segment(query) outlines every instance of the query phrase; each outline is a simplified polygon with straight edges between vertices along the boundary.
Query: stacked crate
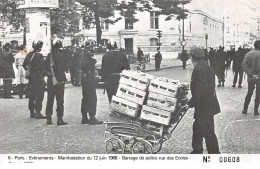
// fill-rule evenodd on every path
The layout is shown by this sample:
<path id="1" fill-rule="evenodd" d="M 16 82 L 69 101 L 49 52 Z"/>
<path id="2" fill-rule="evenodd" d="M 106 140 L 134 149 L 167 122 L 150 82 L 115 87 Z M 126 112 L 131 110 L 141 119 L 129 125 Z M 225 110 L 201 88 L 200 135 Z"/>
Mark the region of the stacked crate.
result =
<path id="1" fill-rule="evenodd" d="M 121 75 L 119 85 L 116 95 L 112 97 L 112 102 L 111 100 L 110 108 L 112 112 L 116 112 L 130 117 L 135 119 L 135 118 L 139 117 L 140 113 L 141 107 L 143 104 L 147 95 L 147 90 L 150 80 L 155 77 L 144 73 L 140 73 L 126 70 L 121 73 Z"/>

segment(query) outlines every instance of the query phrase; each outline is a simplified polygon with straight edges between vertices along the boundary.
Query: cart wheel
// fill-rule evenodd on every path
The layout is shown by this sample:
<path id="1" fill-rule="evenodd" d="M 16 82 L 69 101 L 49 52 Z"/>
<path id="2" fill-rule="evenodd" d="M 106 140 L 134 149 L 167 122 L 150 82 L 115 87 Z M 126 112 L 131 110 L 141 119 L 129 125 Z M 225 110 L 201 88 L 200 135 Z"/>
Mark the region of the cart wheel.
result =
<path id="1" fill-rule="evenodd" d="M 153 148 L 151 144 L 150 142 L 149 144 L 149 142 L 145 140 L 140 140 L 142 141 L 138 141 L 133 145 L 132 149 L 132 153 L 135 154 L 152 154 L 153 152 Z"/>
<path id="2" fill-rule="evenodd" d="M 106 146 L 106 153 L 109 154 L 124 154 L 125 149 L 125 145 L 123 141 L 117 138 L 112 138 L 108 140 L 107 139 Z"/>
<path id="3" fill-rule="evenodd" d="M 161 141 L 158 143 L 152 143 L 153 147 L 153 154 L 156 154 L 161 150 L 163 142 Z"/>

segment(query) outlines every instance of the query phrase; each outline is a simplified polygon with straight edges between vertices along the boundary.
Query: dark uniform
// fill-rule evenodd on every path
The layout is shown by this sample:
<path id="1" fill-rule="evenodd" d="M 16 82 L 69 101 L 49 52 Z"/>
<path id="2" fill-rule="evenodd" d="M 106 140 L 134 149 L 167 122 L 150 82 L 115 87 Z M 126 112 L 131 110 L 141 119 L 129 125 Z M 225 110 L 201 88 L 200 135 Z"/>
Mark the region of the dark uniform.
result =
<path id="1" fill-rule="evenodd" d="M 213 68 L 214 71 L 215 69 L 216 63 L 215 54 L 215 50 L 212 48 L 211 47 L 208 55 L 209 57 L 209 64 L 211 68 Z"/>
<path id="2" fill-rule="evenodd" d="M 195 108 L 194 117 L 195 120 L 193 124 L 193 135 L 192 142 L 193 154 L 199 154 L 203 153 L 203 137 L 205 139 L 207 150 L 209 154 L 215 154 L 219 153 L 219 149 L 218 142 L 214 129 L 214 115 L 220 112 L 220 109 L 218 101 L 215 90 L 215 77 L 213 69 L 208 65 L 209 64 L 201 59 L 195 66 L 192 74 L 190 87 L 191 89 L 192 97 L 189 102 L 189 106 Z M 203 52 L 201 48 L 201 53 Z M 192 51 L 191 54 L 192 56 Z"/>
<path id="3" fill-rule="evenodd" d="M 243 71 L 244 73 L 242 65 L 244 57 L 244 53 L 242 49 L 243 48 L 237 48 L 239 49 L 235 52 L 235 56 L 233 60 L 233 71 L 235 75 L 234 78 L 233 82 L 233 86 L 231 87 L 235 87 L 237 82 L 238 76 L 239 74 L 239 87 L 243 87 L 240 85 L 242 85 L 243 77 Z"/>
<path id="4" fill-rule="evenodd" d="M 140 49 L 142 48 L 138 48 L 137 57 L 137 59 L 140 63 L 143 59 L 144 54 L 143 51 Z"/>
<path id="5" fill-rule="evenodd" d="M 155 55 L 155 67 L 156 71 L 159 71 L 160 69 L 160 65 L 162 60 L 162 56 L 159 50 Z"/>
<path id="6" fill-rule="evenodd" d="M 81 76 L 82 92 L 83 97 L 82 100 L 81 106 L 82 120 L 82 124 L 88 124 L 86 123 L 93 125 L 97 124 L 101 124 L 104 122 L 99 121 L 95 118 L 96 114 L 97 101 L 96 88 L 97 84 L 97 80 L 95 76 L 95 69 L 96 59 L 92 58 L 93 54 L 88 50 L 82 50 L 80 56 L 81 68 L 82 72 Z M 89 118 L 88 120 L 87 113 L 89 114 Z"/>
<path id="7" fill-rule="evenodd" d="M 28 85 L 29 89 L 28 88 L 29 100 L 29 107 L 31 118 L 46 118 L 41 114 L 42 106 L 42 102 L 44 98 L 44 93 L 46 84 L 43 77 L 47 75 L 46 66 L 43 55 L 39 53 L 40 52 L 36 49 L 32 52 L 31 52 L 27 55 L 23 65 L 24 69 L 27 71 L 29 64 L 31 68 L 29 81 Z M 31 62 L 32 55 L 33 57 L 32 61 Z"/>
<path id="8" fill-rule="evenodd" d="M 187 50 L 184 50 L 180 55 L 180 60 L 182 61 L 183 65 L 183 69 L 186 69 L 186 63 L 189 58 L 189 55 L 187 54 Z"/>
<path id="9" fill-rule="evenodd" d="M 102 59 L 102 66 L 101 70 L 102 74 L 102 79 L 104 80 L 109 102 L 111 102 L 112 96 L 116 94 L 119 83 L 120 78 L 120 74 L 124 69 L 129 70 L 130 70 L 130 67 L 129 62 L 125 54 L 119 51 L 110 51 L 105 54 Z"/>
<path id="10" fill-rule="evenodd" d="M 71 77 L 71 81 L 72 85 L 77 86 L 81 85 L 80 84 L 79 77 L 79 63 L 80 65 L 79 61 L 80 63 L 79 57 L 80 59 L 80 51 L 81 49 L 74 47 L 72 47 L 71 50 L 71 61 L 72 63 L 70 69 Z"/>
<path id="11" fill-rule="evenodd" d="M 52 124 L 51 117 L 53 114 L 53 109 L 54 99 L 56 96 L 57 106 L 57 110 L 56 108 L 58 120 L 56 124 L 61 125 L 67 124 L 62 119 L 64 115 L 64 93 L 66 77 L 65 75 L 66 67 L 66 60 L 61 50 L 53 47 L 52 53 L 48 54 L 46 61 L 47 68 L 48 72 L 48 77 L 47 86 L 48 96 L 46 108 L 47 124 Z M 57 83 L 55 82 L 57 84 L 54 84 L 54 79 L 53 81 L 54 76 L 55 76 Z M 54 75 L 53 73 L 52 75 L 51 67 L 52 66 Z M 52 56 L 52 61 L 51 58 L 51 54 Z"/>
<path id="12" fill-rule="evenodd" d="M 220 86 L 221 86 L 221 82 L 222 83 L 222 87 L 224 87 L 225 78 L 225 74 L 226 60 L 226 54 L 223 49 L 224 48 L 221 48 L 216 52 L 215 57 L 216 61 L 215 72 L 216 76 L 217 74 L 219 84 L 217 85 Z"/>

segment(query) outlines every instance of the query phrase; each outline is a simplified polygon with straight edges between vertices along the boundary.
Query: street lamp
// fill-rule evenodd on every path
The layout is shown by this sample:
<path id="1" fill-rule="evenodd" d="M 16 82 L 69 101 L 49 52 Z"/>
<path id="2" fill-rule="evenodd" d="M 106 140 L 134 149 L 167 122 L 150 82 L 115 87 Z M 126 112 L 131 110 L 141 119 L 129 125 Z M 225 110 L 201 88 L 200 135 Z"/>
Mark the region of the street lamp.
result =
<path id="1" fill-rule="evenodd" d="M 205 36 L 206 44 L 206 51 L 208 47 L 207 40 L 208 42 L 208 34 L 206 32 Z"/>

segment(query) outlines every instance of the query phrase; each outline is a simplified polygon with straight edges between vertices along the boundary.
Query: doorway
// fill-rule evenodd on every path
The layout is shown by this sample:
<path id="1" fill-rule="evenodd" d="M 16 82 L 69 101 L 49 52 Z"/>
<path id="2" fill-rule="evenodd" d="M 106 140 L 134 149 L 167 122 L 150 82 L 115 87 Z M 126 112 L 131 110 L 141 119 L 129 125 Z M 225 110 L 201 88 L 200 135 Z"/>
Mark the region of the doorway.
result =
<path id="1" fill-rule="evenodd" d="M 125 38 L 125 50 L 127 54 L 133 54 L 133 38 Z"/>

